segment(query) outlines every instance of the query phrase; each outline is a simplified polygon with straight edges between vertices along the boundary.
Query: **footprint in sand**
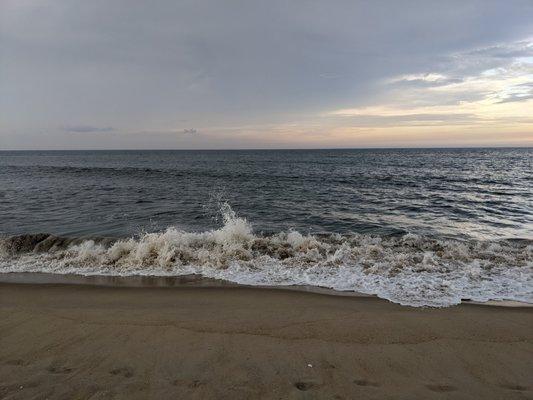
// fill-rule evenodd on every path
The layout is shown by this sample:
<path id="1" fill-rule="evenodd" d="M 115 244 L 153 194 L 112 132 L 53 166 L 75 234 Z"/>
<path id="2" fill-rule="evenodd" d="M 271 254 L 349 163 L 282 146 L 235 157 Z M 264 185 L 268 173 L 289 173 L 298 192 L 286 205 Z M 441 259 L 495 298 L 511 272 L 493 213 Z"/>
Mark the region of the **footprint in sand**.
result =
<path id="1" fill-rule="evenodd" d="M 204 384 L 202 381 L 198 380 L 178 379 L 177 379 L 173 381 L 173 385 L 176 386 L 185 386 L 191 389 L 196 389 L 203 385 Z"/>
<path id="2" fill-rule="evenodd" d="M 455 391 L 458 389 L 455 387 L 450 385 L 430 384 L 425 386 L 430 390 L 434 392 L 450 392 Z"/>
<path id="3" fill-rule="evenodd" d="M 502 384 L 501 387 L 506 389 L 518 391 L 526 391 L 530 390 L 530 388 L 526 386 L 513 384 Z"/>
<path id="4" fill-rule="evenodd" d="M 297 389 L 301 391 L 307 391 L 312 389 L 316 389 L 322 386 L 324 384 L 320 381 L 317 381 L 307 380 L 305 381 L 299 381 L 294 383 L 294 387 Z"/>
<path id="5" fill-rule="evenodd" d="M 306 391 L 312 389 L 316 385 L 311 382 L 297 382 L 293 385 L 299 390 L 302 391 Z"/>
<path id="6" fill-rule="evenodd" d="M 67 374 L 71 372 L 72 372 L 72 368 L 70 368 L 63 366 L 59 364 L 53 364 L 48 367 L 45 369 L 49 372 L 55 374 Z"/>
<path id="7" fill-rule="evenodd" d="M 121 368 L 116 368 L 108 372 L 111 374 L 117 376 L 121 376 L 125 378 L 131 378 L 134 374 L 133 370 L 131 368 L 127 367 L 119 367 Z"/>
<path id="8" fill-rule="evenodd" d="M 379 387 L 380 385 L 379 383 L 371 381 L 357 379 L 353 381 L 356 385 L 360 386 L 375 387 Z"/>

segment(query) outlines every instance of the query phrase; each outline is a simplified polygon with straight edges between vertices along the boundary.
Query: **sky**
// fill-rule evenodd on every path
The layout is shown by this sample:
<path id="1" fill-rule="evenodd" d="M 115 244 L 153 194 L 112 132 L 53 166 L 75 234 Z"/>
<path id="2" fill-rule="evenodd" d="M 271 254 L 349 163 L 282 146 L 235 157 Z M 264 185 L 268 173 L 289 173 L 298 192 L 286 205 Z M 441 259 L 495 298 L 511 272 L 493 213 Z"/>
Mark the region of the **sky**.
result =
<path id="1" fill-rule="evenodd" d="M 533 146 L 533 0 L 374 0 L 327 1 L 135 0 L 0 0 L 0 149 L 165 149 L 410 147 Z"/>

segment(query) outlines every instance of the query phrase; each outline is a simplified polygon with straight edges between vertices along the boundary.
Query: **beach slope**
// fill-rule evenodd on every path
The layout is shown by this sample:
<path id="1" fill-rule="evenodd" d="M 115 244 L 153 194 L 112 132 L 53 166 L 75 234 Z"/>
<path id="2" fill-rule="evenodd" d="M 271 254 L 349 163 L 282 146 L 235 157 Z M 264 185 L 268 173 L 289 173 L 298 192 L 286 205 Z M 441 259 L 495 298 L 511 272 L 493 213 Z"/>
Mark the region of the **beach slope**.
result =
<path id="1" fill-rule="evenodd" d="M 404 307 L 376 298 L 332 296 L 292 291 L 245 288 L 124 288 L 59 285 L 0 284 L 0 399 L 11 399 L 356 399 L 533 399 L 533 309 L 464 305 L 443 309 L 428 309 Z"/>

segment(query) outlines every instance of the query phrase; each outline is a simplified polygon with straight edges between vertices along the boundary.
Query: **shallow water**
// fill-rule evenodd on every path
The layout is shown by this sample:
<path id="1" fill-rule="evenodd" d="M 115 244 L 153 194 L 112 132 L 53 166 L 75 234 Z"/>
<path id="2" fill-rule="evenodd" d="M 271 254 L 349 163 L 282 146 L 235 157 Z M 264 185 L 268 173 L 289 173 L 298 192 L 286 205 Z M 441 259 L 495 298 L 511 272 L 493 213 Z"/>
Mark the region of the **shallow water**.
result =
<path id="1" fill-rule="evenodd" d="M 258 285 L 308 285 L 373 294 L 404 304 L 442 306 L 459 303 L 463 297 L 481 301 L 496 299 L 533 301 L 532 242 L 533 235 L 532 184 L 532 149 L 421 149 L 409 150 L 226 151 L 0 152 L 0 241 L 0 271 L 70 273 L 90 275 L 147 275 L 176 276 L 193 274 L 240 283 Z"/>

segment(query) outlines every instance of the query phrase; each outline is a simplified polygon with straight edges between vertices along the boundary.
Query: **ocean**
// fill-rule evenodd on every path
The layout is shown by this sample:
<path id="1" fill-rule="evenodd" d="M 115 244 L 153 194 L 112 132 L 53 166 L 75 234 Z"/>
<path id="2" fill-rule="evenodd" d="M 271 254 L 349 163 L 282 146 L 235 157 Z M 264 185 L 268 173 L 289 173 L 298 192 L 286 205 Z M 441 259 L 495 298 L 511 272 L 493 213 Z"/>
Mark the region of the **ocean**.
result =
<path id="1" fill-rule="evenodd" d="M 464 300 L 514 300 L 533 303 L 533 148 L 483 149 L 256 150 L 224 151 L 0 151 L 0 273 L 39 272 L 57 274 L 131 276 L 179 276 L 192 274 L 248 285 L 275 286 L 302 285 L 373 294 L 404 305 L 441 307 L 457 304 Z"/>

